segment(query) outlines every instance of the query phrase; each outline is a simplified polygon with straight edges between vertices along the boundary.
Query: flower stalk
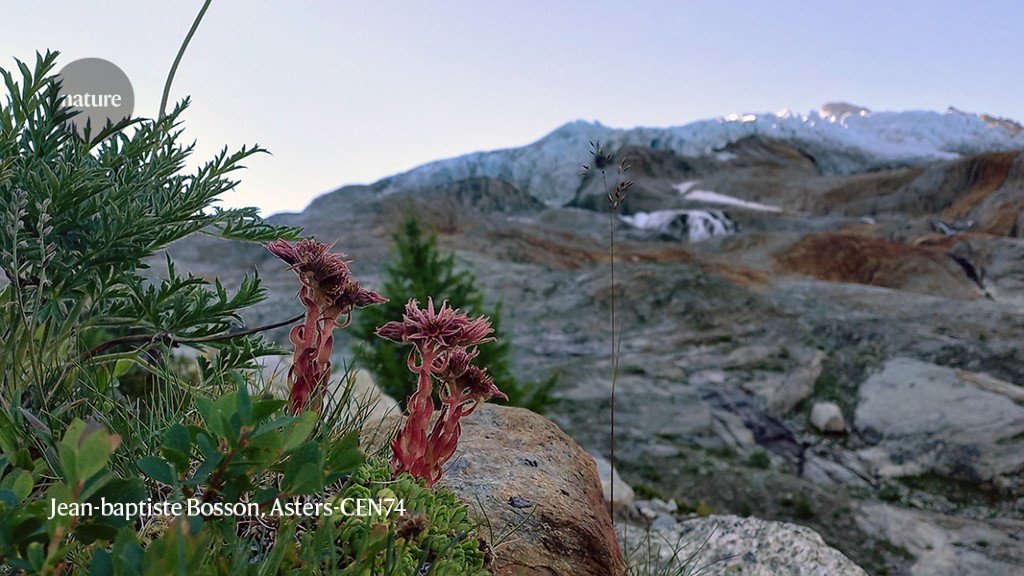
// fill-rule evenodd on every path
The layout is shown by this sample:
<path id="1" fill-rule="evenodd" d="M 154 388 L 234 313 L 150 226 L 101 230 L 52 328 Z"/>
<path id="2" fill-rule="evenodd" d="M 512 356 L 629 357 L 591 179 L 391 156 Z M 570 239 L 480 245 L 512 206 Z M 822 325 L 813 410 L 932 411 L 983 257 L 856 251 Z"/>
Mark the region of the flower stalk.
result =
<path id="1" fill-rule="evenodd" d="M 493 340 L 490 322 L 484 315 L 474 319 L 443 302 L 436 310 L 432 299 L 428 299 L 427 307 L 422 309 L 414 298 L 407 303 L 402 321 L 391 321 L 377 329 L 377 335 L 393 341 L 413 345 L 407 360 L 408 369 L 417 376 L 417 388 L 407 401 L 408 417 L 391 444 L 394 475 L 407 472 L 433 485 L 441 478 L 443 466 L 454 454 L 461 432 L 460 418 L 473 412 L 478 404 L 494 397 L 508 399 L 497 387 L 486 370 L 471 364 L 478 353 L 475 347 Z M 436 381 L 441 408 L 435 411 L 432 394 Z"/>
<path id="2" fill-rule="evenodd" d="M 376 292 L 361 288 L 356 280 L 351 277 L 345 255 L 330 253 L 332 246 L 313 240 L 303 240 L 295 244 L 280 238 L 268 244 L 267 249 L 288 264 L 298 275 L 301 283 L 298 296 L 306 311 L 302 322 L 291 329 L 289 336 L 294 348 L 292 365 L 289 371 L 289 407 L 294 415 L 308 409 L 320 412 L 331 370 L 330 358 L 333 347 L 333 329 L 346 327 L 351 320 L 351 313 L 354 308 L 383 303 L 387 300 Z"/>

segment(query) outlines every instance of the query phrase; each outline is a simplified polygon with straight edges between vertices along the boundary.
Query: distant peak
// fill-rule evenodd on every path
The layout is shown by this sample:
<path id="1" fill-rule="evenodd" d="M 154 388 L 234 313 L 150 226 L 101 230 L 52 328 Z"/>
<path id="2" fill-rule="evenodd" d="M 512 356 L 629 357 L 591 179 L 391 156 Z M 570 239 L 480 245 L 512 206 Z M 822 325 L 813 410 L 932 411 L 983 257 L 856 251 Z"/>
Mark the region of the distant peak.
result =
<path id="1" fill-rule="evenodd" d="M 963 111 L 953 106 L 949 106 L 947 110 L 947 114 L 955 114 L 970 117 L 976 117 L 980 119 L 987 125 L 992 128 L 999 127 L 1014 135 L 1018 135 L 1024 132 L 1024 127 L 1020 123 L 1008 118 L 1002 117 L 998 117 L 983 113 L 979 114 L 975 114 Z"/>
<path id="2" fill-rule="evenodd" d="M 841 120 L 849 116 L 867 116 L 872 113 L 868 108 L 845 102 L 829 102 L 822 105 L 819 111 L 819 115 L 824 119 L 830 119 Z"/>

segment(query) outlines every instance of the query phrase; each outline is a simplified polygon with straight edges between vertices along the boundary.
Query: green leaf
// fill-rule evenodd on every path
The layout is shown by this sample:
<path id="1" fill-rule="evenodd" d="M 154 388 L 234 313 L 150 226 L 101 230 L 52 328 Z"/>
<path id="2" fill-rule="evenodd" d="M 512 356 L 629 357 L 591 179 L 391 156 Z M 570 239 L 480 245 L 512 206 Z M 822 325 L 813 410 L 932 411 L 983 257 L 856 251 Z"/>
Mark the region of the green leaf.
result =
<path id="1" fill-rule="evenodd" d="M 251 418 L 253 423 L 260 423 L 265 419 L 275 413 L 288 404 L 286 400 L 268 399 L 256 401 L 253 405 Z"/>
<path id="2" fill-rule="evenodd" d="M 315 412 L 308 411 L 301 414 L 296 421 L 286 428 L 283 434 L 284 438 L 283 452 L 287 453 L 305 442 L 315 427 L 319 418 Z"/>
<path id="3" fill-rule="evenodd" d="M 169 463 L 157 456 L 148 456 L 138 460 L 137 465 L 140 470 L 149 477 L 157 481 L 166 485 L 173 486 L 177 484 L 177 476 L 173 468 Z"/>
<path id="4" fill-rule="evenodd" d="M 335 479 L 354 470 L 364 462 L 365 456 L 359 448 L 359 430 L 347 434 L 329 446 L 326 461 L 326 466 L 331 478 Z"/>
<path id="5" fill-rule="evenodd" d="M 135 363 L 129 359 L 119 359 L 115 364 L 113 372 L 114 377 L 118 377 L 122 376 L 128 372 L 132 367 Z"/>
<path id="6" fill-rule="evenodd" d="M 23 499 L 18 496 L 13 490 L 5 488 L 0 488 L 0 507 L 5 506 L 10 509 L 14 509 L 20 504 Z"/>
<path id="7" fill-rule="evenodd" d="M 218 437 L 225 436 L 219 408 L 215 402 L 205 397 L 199 396 L 195 396 L 194 401 L 195 405 L 207 427 Z"/>
<path id="8" fill-rule="evenodd" d="M 27 470 L 21 469 L 13 473 L 5 479 L 5 485 L 8 478 L 13 478 L 10 489 L 17 497 L 19 501 L 24 501 L 30 494 L 34 485 L 32 473 Z"/>
<path id="9" fill-rule="evenodd" d="M 172 448 L 181 452 L 187 453 L 191 453 L 191 437 L 186 427 L 179 423 L 175 423 L 166 431 L 163 445 L 169 448 Z"/>
<path id="10" fill-rule="evenodd" d="M 322 469 L 318 465 L 311 463 L 306 463 L 300 465 L 292 475 L 286 475 L 282 481 L 282 489 L 286 492 L 293 495 L 301 495 L 312 494 L 323 490 L 325 481 Z"/>
<path id="11" fill-rule="evenodd" d="M 239 386 L 237 394 L 237 400 L 238 414 L 241 416 L 243 424 L 247 425 L 251 423 L 252 415 L 252 402 L 247 390 L 248 386 L 244 384 Z"/>
<path id="12" fill-rule="evenodd" d="M 280 492 L 277 488 L 271 487 L 267 487 L 258 489 L 253 500 L 255 502 L 261 504 L 269 502 L 277 498 Z"/>
<path id="13" fill-rule="evenodd" d="M 314 441 L 307 441 L 300 445 L 292 454 L 286 466 L 282 480 L 282 490 L 292 494 L 307 494 L 323 489 L 324 481 L 321 450 L 319 444 Z"/>
<path id="14" fill-rule="evenodd" d="M 91 499 L 97 492 L 102 490 L 111 482 L 118 479 L 110 471 L 105 471 L 94 475 L 84 482 L 83 488 L 77 498 L 81 502 Z"/>
<path id="15" fill-rule="evenodd" d="M 288 416 L 281 416 L 269 422 L 266 422 L 257 427 L 249 436 L 252 439 L 263 435 L 271 431 L 283 429 L 296 421 L 298 417 Z"/>
<path id="16" fill-rule="evenodd" d="M 79 440 L 85 428 L 85 422 L 77 418 L 68 426 L 63 438 L 58 446 L 58 457 L 65 480 L 70 484 L 76 484 L 80 479 L 80 473 L 77 466 L 79 450 L 78 452 Z"/>
<path id="17" fill-rule="evenodd" d="M 202 433 L 197 436 L 197 442 L 200 452 L 203 456 L 203 460 L 186 483 L 190 485 L 196 485 L 204 483 L 209 475 L 218 465 L 224 457 L 224 453 L 220 451 L 218 447 L 213 444 L 207 435 Z"/>
<path id="18" fill-rule="evenodd" d="M 191 439 L 188 431 L 183 425 L 176 423 L 167 430 L 161 451 L 161 455 L 175 467 L 176 471 L 180 474 L 187 472 L 189 470 L 191 461 Z"/>
<path id="19" fill-rule="evenodd" d="M 95 547 L 92 558 L 90 562 L 90 572 L 91 576 L 114 576 L 114 567 L 110 555 L 101 547 Z"/>
<path id="20" fill-rule="evenodd" d="M 120 444 L 120 436 L 112 435 L 104 429 L 95 429 L 82 438 L 80 447 L 78 448 L 77 461 L 79 480 L 86 480 L 101 470 L 106 467 L 111 455 Z"/>
<path id="21" fill-rule="evenodd" d="M 27 553 L 27 557 L 32 568 L 38 572 L 42 572 L 45 561 L 45 555 L 43 545 L 38 542 L 33 542 L 28 546 Z"/>
<path id="22" fill-rule="evenodd" d="M 279 433 L 267 432 L 259 435 L 251 437 L 247 449 L 252 450 L 261 451 L 276 456 L 281 453 L 283 445 L 283 441 Z"/>
<path id="23" fill-rule="evenodd" d="M 114 557 L 119 558 L 119 576 L 141 576 L 143 567 L 143 559 L 144 553 L 142 548 L 138 542 L 136 534 L 132 526 L 126 526 L 119 531 L 117 536 L 114 541 L 113 552 Z"/>

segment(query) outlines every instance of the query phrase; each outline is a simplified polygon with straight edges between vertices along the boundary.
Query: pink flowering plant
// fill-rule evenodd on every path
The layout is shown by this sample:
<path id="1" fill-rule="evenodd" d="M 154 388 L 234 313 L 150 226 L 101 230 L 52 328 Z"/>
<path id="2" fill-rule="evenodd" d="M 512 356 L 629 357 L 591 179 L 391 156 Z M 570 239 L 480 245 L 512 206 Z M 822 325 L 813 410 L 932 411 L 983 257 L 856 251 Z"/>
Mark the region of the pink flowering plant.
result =
<path id="1" fill-rule="evenodd" d="M 279 239 L 267 244 L 268 250 L 290 265 L 290 269 L 298 273 L 301 284 L 297 297 L 306 309 L 303 321 L 291 329 L 290 339 L 294 347 L 293 361 L 289 373 L 289 407 L 294 415 L 307 409 L 320 412 L 331 368 L 330 358 L 333 345 L 333 329 L 346 327 L 351 320 L 351 313 L 354 308 L 383 303 L 387 300 L 376 292 L 362 288 L 350 274 L 345 255 L 329 252 L 333 245 L 307 239 L 294 244 L 284 239 Z"/>
<path id="2" fill-rule="evenodd" d="M 403 320 L 387 322 L 376 331 L 378 335 L 393 341 L 413 345 L 407 360 L 408 369 L 417 376 L 417 388 L 408 401 L 408 418 L 391 443 L 394 472 L 396 476 L 404 472 L 426 480 L 431 485 L 441 478 L 443 465 L 453 456 L 461 431 L 460 419 L 472 412 L 478 404 L 494 397 L 508 399 L 496 386 L 486 369 L 471 364 L 478 353 L 475 346 L 493 340 L 490 321 L 484 316 L 473 319 L 444 302 L 436 310 L 432 299 L 428 299 L 427 308 L 422 310 L 414 298 L 406 304 Z M 435 383 L 439 386 L 440 409 L 435 411 L 432 394 Z"/>

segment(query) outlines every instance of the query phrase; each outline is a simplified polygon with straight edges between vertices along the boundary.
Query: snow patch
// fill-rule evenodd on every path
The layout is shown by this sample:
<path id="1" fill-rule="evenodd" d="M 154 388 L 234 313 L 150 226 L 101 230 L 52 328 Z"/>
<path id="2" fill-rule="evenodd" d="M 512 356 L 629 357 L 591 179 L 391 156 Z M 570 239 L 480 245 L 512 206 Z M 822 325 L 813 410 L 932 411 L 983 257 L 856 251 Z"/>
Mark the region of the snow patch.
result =
<path id="1" fill-rule="evenodd" d="M 638 212 L 633 215 L 627 215 L 619 217 L 625 222 L 637 228 L 657 230 L 681 238 L 687 238 L 689 242 L 700 242 L 716 236 L 724 236 L 736 232 L 736 225 L 721 210 L 667 210 L 651 212 Z"/>
<path id="2" fill-rule="evenodd" d="M 731 196 L 711 191 L 698 189 L 690 190 L 692 183 L 686 182 L 675 186 L 676 189 L 683 193 L 683 198 L 687 200 L 699 201 L 740 207 L 752 210 L 770 212 L 783 212 L 780 207 L 745 200 Z"/>
<path id="3" fill-rule="evenodd" d="M 698 180 L 689 180 L 672 186 L 681 193 L 679 194 L 684 194 L 694 187 L 698 182 Z"/>

